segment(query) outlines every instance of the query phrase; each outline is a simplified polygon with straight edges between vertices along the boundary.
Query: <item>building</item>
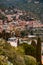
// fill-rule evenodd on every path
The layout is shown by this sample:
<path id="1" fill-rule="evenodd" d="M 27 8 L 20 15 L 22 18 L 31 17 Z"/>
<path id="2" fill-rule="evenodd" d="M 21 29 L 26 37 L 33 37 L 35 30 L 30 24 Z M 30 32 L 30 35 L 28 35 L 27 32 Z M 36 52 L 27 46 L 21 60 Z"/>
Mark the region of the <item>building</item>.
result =
<path id="1" fill-rule="evenodd" d="M 11 46 L 13 46 L 17 47 L 17 43 L 18 39 L 16 37 L 13 37 L 9 38 L 7 42 L 11 44 Z"/>

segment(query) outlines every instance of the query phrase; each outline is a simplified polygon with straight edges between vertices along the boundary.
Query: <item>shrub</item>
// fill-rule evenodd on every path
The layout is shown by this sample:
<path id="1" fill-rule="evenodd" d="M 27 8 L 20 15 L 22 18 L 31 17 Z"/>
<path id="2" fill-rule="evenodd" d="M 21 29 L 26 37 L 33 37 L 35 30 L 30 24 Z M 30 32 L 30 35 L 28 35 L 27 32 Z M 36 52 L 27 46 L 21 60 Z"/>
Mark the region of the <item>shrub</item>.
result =
<path id="1" fill-rule="evenodd" d="M 25 61 L 25 64 L 28 65 L 37 65 L 37 62 L 35 58 L 31 56 L 26 56 L 24 57 Z"/>
<path id="2" fill-rule="evenodd" d="M 26 55 L 30 55 L 36 57 L 36 49 L 31 45 L 26 44 L 28 43 L 24 43 L 19 46 L 23 47 L 24 50 Z"/>

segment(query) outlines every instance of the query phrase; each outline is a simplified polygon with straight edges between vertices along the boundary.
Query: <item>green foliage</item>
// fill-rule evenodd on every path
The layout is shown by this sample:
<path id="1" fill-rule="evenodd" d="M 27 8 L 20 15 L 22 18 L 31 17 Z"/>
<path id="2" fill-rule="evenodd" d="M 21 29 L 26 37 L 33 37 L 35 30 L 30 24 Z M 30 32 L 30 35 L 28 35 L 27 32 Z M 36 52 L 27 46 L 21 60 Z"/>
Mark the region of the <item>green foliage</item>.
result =
<path id="1" fill-rule="evenodd" d="M 30 56 L 26 56 L 24 57 L 26 65 L 37 65 L 36 59 L 34 57 Z"/>
<path id="2" fill-rule="evenodd" d="M 28 51 L 30 54 L 31 52 L 29 52 L 29 51 L 34 51 L 34 48 L 32 46 L 28 46 L 28 44 L 25 44 L 25 45 L 23 44 L 23 45 L 21 45 L 15 48 L 15 47 L 13 47 L 11 45 L 4 40 L 2 39 L 0 40 L 0 51 L 1 53 L 0 53 L 0 57 L 1 59 L 0 59 L 0 65 L 9 65 L 7 64 L 9 60 L 9 62 L 13 63 L 13 65 L 37 65 L 36 59 L 35 58 L 27 55 L 25 55 L 25 52 Z M 33 48 L 33 50 L 31 49 L 31 47 Z M 3 60 L 5 58 L 5 61 Z M 25 48 L 25 47 L 27 47 Z M 32 53 L 34 53 L 32 52 Z M 28 50 L 27 49 L 28 49 Z M 29 49 L 30 49 L 30 50 Z M 4 61 L 4 62 L 3 61 Z M 11 64 L 10 64 L 11 65 Z"/>
<path id="3" fill-rule="evenodd" d="M 25 37 L 27 34 L 28 36 L 28 34 L 27 30 L 23 30 L 22 32 L 21 30 L 21 37 Z"/>
<path id="4" fill-rule="evenodd" d="M 35 57 L 36 55 L 36 48 L 35 48 L 31 45 L 26 44 L 28 43 L 24 43 L 19 46 L 23 47 L 24 50 L 26 55 L 30 55 Z"/>
<path id="5" fill-rule="evenodd" d="M 19 46 L 16 48 L 17 53 L 21 55 L 25 55 L 25 51 L 24 51 L 23 47 Z"/>

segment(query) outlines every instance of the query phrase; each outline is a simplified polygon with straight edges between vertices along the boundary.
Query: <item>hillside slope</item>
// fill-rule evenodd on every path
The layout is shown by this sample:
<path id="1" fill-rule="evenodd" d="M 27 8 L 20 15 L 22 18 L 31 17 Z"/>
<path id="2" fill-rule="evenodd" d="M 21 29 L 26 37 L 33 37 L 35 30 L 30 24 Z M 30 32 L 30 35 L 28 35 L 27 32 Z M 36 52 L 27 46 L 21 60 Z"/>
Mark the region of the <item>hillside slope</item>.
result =
<path id="1" fill-rule="evenodd" d="M 37 15 L 40 19 L 43 24 L 43 0 L 0 0 L 0 8 L 12 7 L 12 6 L 16 8 L 20 8 L 19 9 L 28 11 L 33 13 Z M 21 7 L 21 5 L 22 5 L 22 6 Z"/>

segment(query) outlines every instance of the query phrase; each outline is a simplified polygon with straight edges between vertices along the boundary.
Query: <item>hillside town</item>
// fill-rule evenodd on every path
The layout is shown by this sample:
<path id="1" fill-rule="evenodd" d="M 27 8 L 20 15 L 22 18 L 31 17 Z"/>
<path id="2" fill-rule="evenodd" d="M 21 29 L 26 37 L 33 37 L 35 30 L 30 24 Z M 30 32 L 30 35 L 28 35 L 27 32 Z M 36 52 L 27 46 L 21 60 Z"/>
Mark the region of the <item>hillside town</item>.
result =
<path id="1" fill-rule="evenodd" d="M 17 9 L 9 9 L 11 8 L 3 10 L 0 9 L 0 41 L 3 39 L 7 41 L 7 43 L 10 43 L 12 45 L 10 46 L 17 47 L 21 44 L 24 43 L 28 43 L 30 46 L 32 42 L 33 39 L 37 45 L 37 41 L 38 35 L 41 39 L 41 44 L 42 42 L 41 47 L 41 57 L 43 57 L 42 54 L 43 56 L 43 25 L 39 19 L 36 19 L 28 14 L 26 11 L 24 11 Z M 41 59 L 42 61 L 42 65 L 43 63 L 43 58 Z"/>
<path id="2" fill-rule="evenodd" d="M 15 9 L 13 11 L 12 9 L 10 10 L 11 9 L 7 10 L 2 11 L 0 8 L 0 14 L 2 15 L 2 16 L 1 15 L 0 18 L 0 31 L 1 33 L 4 29 L 6 32 L 11 32 L 11 31 L 15 33 L 15 29 L 23 30 L 27 29 L 25 30 L 29 30 L 31 27 L 31 31 L 33 28 L 33 31 L 38 30 L 42 31 L 42 33 L 38 33 L 38 34 L 42 34 L 43 36 L 43 24 L 39 21 L 41 20 L 35 20 L 34 18 L 30 17 L 28 16 L 30 15 L 26 15 L 28 14 L 24 11 L 19 10 Z M 3 15 L 3 19 L 2 18 L 2 17 Z M 23 15 L 24 15 L 24 16 L 23 17 Z M 4 18 L 4 16 L 5 16 L 5 17 Z"/>

